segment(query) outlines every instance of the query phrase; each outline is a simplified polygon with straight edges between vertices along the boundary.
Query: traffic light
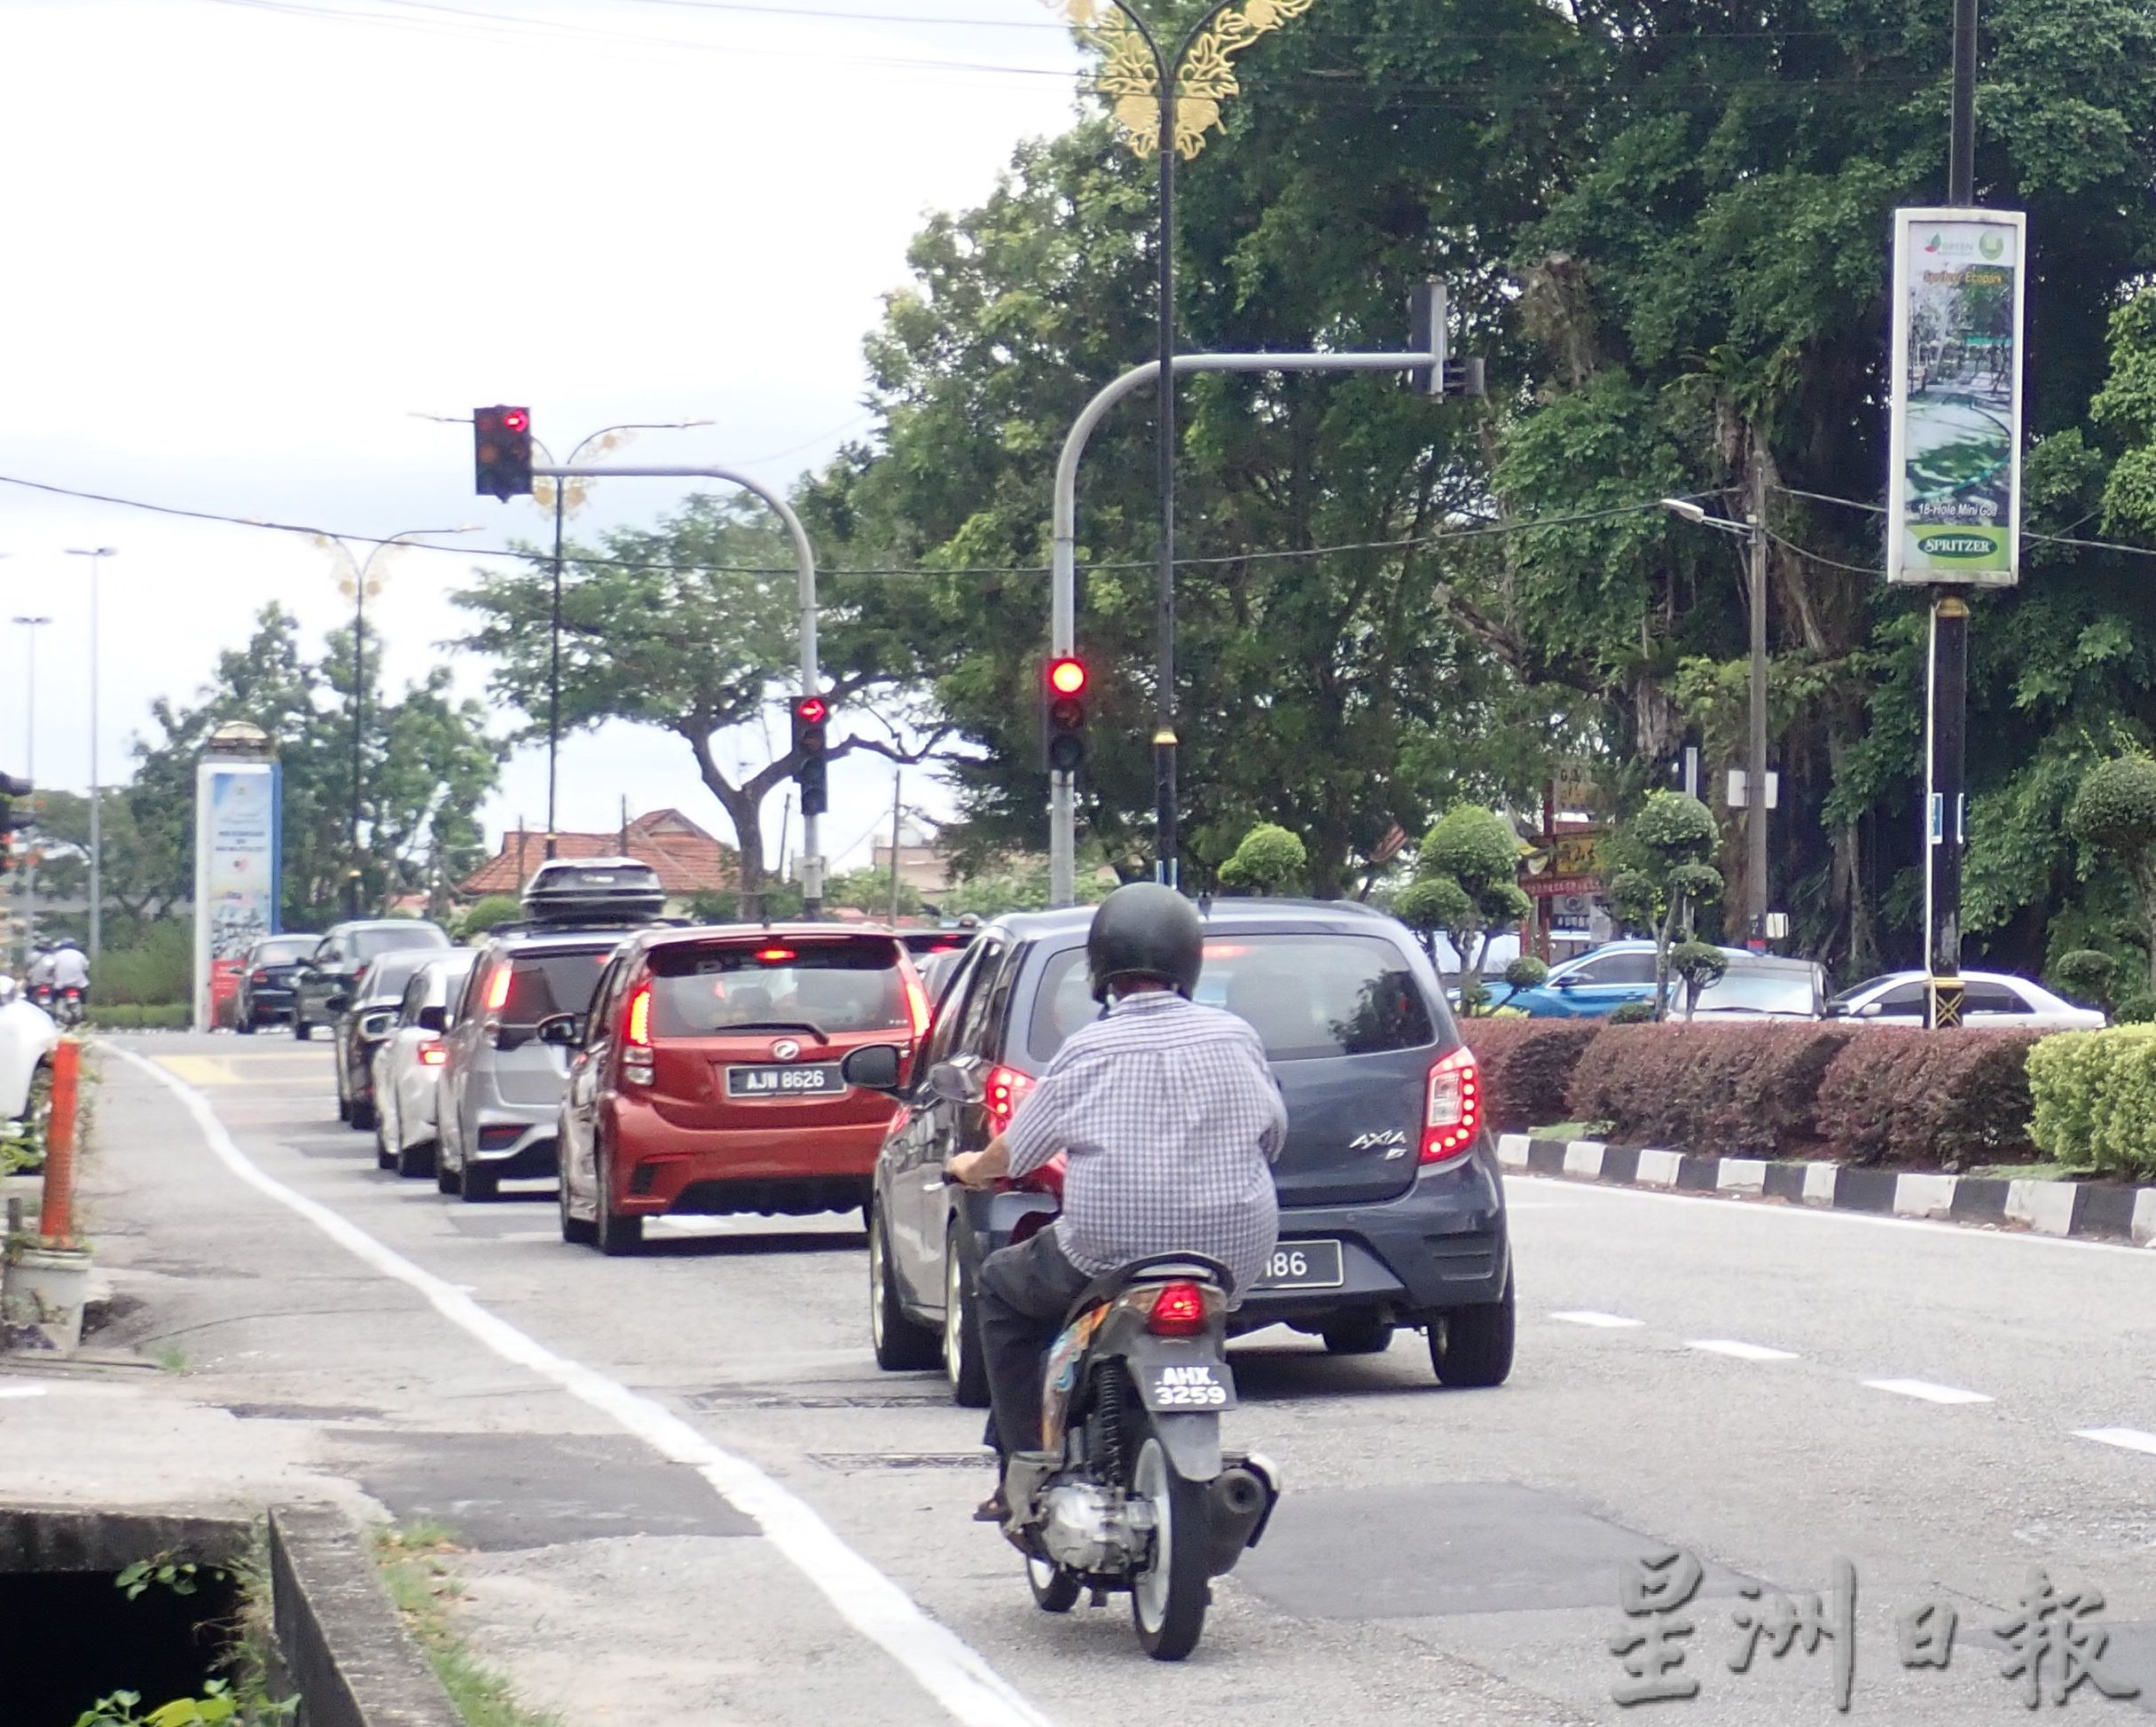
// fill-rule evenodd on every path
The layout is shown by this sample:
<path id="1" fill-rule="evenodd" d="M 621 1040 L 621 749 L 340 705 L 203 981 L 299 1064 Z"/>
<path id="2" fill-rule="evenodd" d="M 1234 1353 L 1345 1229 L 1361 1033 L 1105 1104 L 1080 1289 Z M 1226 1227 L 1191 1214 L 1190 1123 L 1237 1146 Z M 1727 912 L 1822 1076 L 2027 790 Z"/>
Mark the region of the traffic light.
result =
<path id="1" fill-rule="evenodd" d="M 496 405 L 474 410 L 476 492 L 481 495 L 490 495 L 502 500 L 532 493 L 532 440 L 529 409 L 521 406 Z"/>
<path id="2" fill-rule="evenodd" d="M 1437 278 L 1415 285 L 1410 298 L 1410 341 L 1413 352 L 1433 354 L 1438 363 L 1435 366 L 1411 368 L 1407 374 L 1408 388 L 1423 395 L 1439 399 L 1447 395 L 1486 396 L 1485 361 L 1480 356 L 1453 359 L 1449 351 L 1448 299 L 1446 283 Z"/>
<path id="3" fill-rule="evenodd" d="M 791 704 L 792 745 L 799 761 L 794 775 L 800 789 L 802 813 L 805 816 L 824 814 L 827 808 L 827 762 L 828 706 L 822 695 L 810 695 L 795 698 Z"/>
<path id="4" fill-rule="evenodd" d="M 1050 773 L 1076 773 L 1083 767 L 1086 755 L 1085 697 L 1089 685 L 1088 669 L 1080 658 L 1067 655 L 1050 658 L 1044 668 L 1042 727 L 1044 765 Z"/>
<path id="5" fill-rule="evenodd" d="M 20 827 L 33 825 L 29 814 L 17 812 L 10 799 L 31 797 L 35 789 L 28 779 L 0 773 L 0 874 L 12 868 L 15 833 Z"/>

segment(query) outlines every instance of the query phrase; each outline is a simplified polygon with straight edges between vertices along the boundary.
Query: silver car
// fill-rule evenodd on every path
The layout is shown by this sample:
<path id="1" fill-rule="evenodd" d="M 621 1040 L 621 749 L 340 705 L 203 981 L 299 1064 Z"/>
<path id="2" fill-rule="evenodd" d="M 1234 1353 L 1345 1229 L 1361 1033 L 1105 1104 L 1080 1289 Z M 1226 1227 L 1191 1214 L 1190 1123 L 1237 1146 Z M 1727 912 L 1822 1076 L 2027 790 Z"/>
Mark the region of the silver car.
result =
<path id="1" fill-rule="evenodd" d="M 438 1142 L 434 1167 L 439 1189 L 476 1203 L 494 1198 L 503 1179 L 557 1177 L 556 1120 L 567 1082 L 567 1052 L 532 1035 L 537 1023 L 554 1015 L 585 1013 L 600 975 L 626 931 L 525 927 L 488 941 L 465 983 L 463 994 L 444 1035 L 445 1052 L 436 1101 Z"/>

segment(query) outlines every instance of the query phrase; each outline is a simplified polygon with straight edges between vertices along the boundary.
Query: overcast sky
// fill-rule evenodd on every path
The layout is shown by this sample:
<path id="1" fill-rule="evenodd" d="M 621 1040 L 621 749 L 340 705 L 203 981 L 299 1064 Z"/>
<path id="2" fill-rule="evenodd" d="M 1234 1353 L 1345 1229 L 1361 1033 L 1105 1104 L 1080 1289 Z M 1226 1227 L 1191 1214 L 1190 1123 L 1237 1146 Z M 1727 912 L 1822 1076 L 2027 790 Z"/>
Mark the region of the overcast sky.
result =
<path id="1" fill-rule="evenodd" d="M 0 0 L 0 151 L 10 188 L 0 211 L 0 475 L 186 508 L 374 535 L 478 523 L 467 545 L 543 534 L 538 509 L 473 496 L 470 428 L 412 417 L 503 400 L 531 404 L 537 430 L 558 452 L 609 421 L 710 419 L 703 430 L 645 433 L 619 459 L 733 465 L 781 487 L 868 427 L 861 347 L 925 211 L 977 203 L 1021 138 L 1062 130 L 1076 112 L 1077 54 L 1053 11 L 1030 0 Z M 28 766 L 27 646 L 35 640 L 35 778 L 81 789 L 90 782 L 90 565 L 67 547 L 117 547 L 102 577 L 102 778 L 118 781 L 153 695 L 191 695 L 272 599 L 297 613 L 310 641 L 350 613 L 330 559 L 302 538 L 0 487 L 0 768 Z M 592 828 L 670 803 L 726 834 L 678 739 L 616 726 L 563 746 L 561 824 Z M 468 557 L 419 551 L 395 555 L 369 614 L 383 628 L 392 688 L 450 656 L 464 692 L 484 695 L 485 664 L 443 655 Z M 890 810 L 889 765 L 844 761 L 835 768 L 824 849 L 838 863 Z M 621 481 L 602 487 L 576 528 L 649 522 L 683 495 L 670 481 Z M 519 750 L 485 814 L 489 831 L 545 818 L 544 747 Z M 752 735 L 720 753 L 768 759 Z M 910 775 L 907 802 L 945 805 Z"/>

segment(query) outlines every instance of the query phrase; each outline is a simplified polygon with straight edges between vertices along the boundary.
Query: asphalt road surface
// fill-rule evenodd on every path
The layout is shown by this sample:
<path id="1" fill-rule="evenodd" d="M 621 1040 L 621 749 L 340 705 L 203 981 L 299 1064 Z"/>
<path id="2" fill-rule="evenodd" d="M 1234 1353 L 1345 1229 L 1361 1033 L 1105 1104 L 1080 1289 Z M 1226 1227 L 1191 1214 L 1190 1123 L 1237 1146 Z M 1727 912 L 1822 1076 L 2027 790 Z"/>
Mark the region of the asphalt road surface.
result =
<path id="1" fill-rule="evenodd" d="M 655 1227 L 646 1257 L 614 1261 L 559 1242 L 551 1189 L 471 1205 L 374 1169 L 371 1138 L 337 1124 L 326 1052 L 275 1037 L 114 1039 L 98 1107 L 99 1256 L 141 1306 L 124 1323 L 136 1346 L 185 1366 L 173 1395 L 231 1409 L 231 1433 L 266 1436 L 397 1519 L 436 1519 L 463 1538 L 461 1624 L 530 1700 L 572 1723 L 1141 1722 L 1302 1723 L 2011 1722 L 2029 1713 L 1999 1627 L 2015 1619 L 2036 1569 L 2078 1605 L 2038 1616 L 2042 1679 L 2093 1666 L 2069 1707 L 2124 1723 L 2156 1702 L 2156 1255 L 2133 1249 L 1517 1178 L 1510 1181 L 1522 1326 L 1513 1379 L 1493 1392 L 1442 1391 L 1413 1332 L 1382 1356 L 1332 1360 L 1313 1339 L 1273 1331 L 1238 1342 L 1230 1441 L 1280 1461 L 1289 1493 L 1266 1543 L 1222 1583 L 1198 1654 L 1172 1668 L 1142 1658 L 1122 1598 L 1058 1620 L 1033 1608 L 1015 1555 L 966 1512 L 988 1486 L 976 1415 L 949 1404 L 939 1376 L 881 1374 L 869 1356 L 859 1218 L 700 1220 Z M 1903 1641 L 1940 1627 L 1956 1620 L 1949 1666 L 1905 1665 Z M 1697 1592 L 1662 1613 L 1639 1590 L 1689 1570 L 1698 1560 Z M 1697 1692 L 1626 1709 L 1614 1695 L 1658 1676 Z M 1836 1710 L 1839 1654 L 1850 1660 L 1850 1715 Z"/>

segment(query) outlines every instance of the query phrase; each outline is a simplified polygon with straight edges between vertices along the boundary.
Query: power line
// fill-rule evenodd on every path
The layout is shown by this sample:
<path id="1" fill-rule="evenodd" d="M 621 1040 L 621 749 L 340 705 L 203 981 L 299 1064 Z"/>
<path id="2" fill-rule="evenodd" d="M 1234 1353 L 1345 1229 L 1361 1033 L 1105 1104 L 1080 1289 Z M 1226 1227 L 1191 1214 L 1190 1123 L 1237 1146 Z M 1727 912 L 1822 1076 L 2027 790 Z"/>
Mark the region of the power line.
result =
<path id="1" fill-rule="evenodd" d="M 2024 529 L 2020 537 L 2024 539 L 2088 549 L 2097 549 L 2144 557 L 2156 557 L 2156 549 L 2126 543 L 2051 534 Z M 1883 516 L 1887 513 L 1884 506 L 1783 485 L 1772 488 L 1784 494 L 1839 506 Z"/>

